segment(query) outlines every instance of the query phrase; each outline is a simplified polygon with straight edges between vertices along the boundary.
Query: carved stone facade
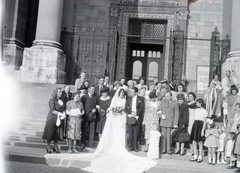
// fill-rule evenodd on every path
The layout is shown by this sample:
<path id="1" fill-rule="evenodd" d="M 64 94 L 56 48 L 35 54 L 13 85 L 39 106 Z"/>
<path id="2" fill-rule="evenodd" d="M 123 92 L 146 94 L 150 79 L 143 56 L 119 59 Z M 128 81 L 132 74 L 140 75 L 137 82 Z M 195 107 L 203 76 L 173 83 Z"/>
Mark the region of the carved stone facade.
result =
<path id="1" fill-rule="evenodd" d="M 131 64 L 127 62 L 131 60 L 131 44 L 143 46 L 159 45 L 160 54 L 164 61 L 159 61 L 161 64 L 159 73 L 163 74 L 163 78 L 176 82 L 188 80 L 188 91 L 196 91 L 196 65 L 210 66 L 211 33 L 215 26 L 219 27 L 220 36 L 220 40 L 222 40 L 223 27 L 231 27 L 223 25 L 224 21 L 229 21 L 232 19 L 227 14 L 231 13 L 230 8 L 224 11 L 229 0 L 213 0 L 209 1 L 205 0 L 194 3 L 188 4 L 189 0 L 157 0 L 159 1 L 148 0 L 64 0 L 63 9 L 58 9 L 59 14 L 63 12 L 63 21 L 62 26 L 57 29 L 62 31 L 61 40 L 62 48 L 66 56 L 65 65 L 57 68 L 63 74 L 57 77 L 62 78 L 65 71 L 67 80 L 60 80 L 73 84 L 79 73 L 83 70 L 87 71 L 89 78 L 92 82 L 96 82 L 98 77 L 106 74 L 110 76 L 111 83 L 123 76 L 132 77 L 128 73 L 127 69 L 132 68 Z M 26 37 L 27 41 L 24 43 L 24 34 L 27 33 L 27 26 L 32 19 L 26 17 L 31 14 L 26 12 L 25 7 L 37 13 L 36 7 L 38 6 L 27 1 L 22 2 L 14 8 L 19 10 L 10 9 L 11 5 L 10 2 L 16 5 L 15 1 L 7 1 L 6 9 L 8 16 L 15 16 L 17 23 L 12 22 L 15 20 L 7 20 L 6 28 L 4 34 L 4 46 L 3 59 L 18 73 L 22 65 L 23 50 L 27 47 L 23 44 L 31 46 L 29 42 L 30 33 Z M 158 37 L 150 34 L 143 27 L 139 33 L 134 35 L 130 31 L 130 22 L 134 20 L 143 24 L 147 28 L 154 28 L 154 22 L 159 31 L 162 26 L 165 33 L 163 38 Z M 229 40 L 226 39 L 221 42 L 222 50 L 220 61 L 224 61 L 229 50 Z M 164 25 L 160 26 L 159 21 L 165 21 Z M 34 24 L 38 23 L 35 13 Z M 181 32 L 177 30 L 177 26 L 180 26 Z M 31 61 L 37 61 L 37 56 Z M 26 5 L 20 4 L 24 2 L 28 2 Z M 46 13 L 42 9 L 41 14 Z M 22 18 L 24 22 L 17 20 Z M 31 62 L 28 67 L 21 68 L 30 68 Z M 52 11 L 57 9 L 52 7 Z M 229 34 L 224 31 L 224 35 Z M 55 39 L 59 42 L 59 37 Z M 65 60 L 65 55 L 61 57 Z M 215 61 L 211 63 L 217 65 Z M 178 38 L 177 33 L 181 35 Z M 9 38 L 13 39 L 8 42 Z M 176 44 L 180 42 L 184 44 Z M 61 62 L 57 60 L 53 62 Z M 60 14 L 57 18 L 59 20 Z"/>

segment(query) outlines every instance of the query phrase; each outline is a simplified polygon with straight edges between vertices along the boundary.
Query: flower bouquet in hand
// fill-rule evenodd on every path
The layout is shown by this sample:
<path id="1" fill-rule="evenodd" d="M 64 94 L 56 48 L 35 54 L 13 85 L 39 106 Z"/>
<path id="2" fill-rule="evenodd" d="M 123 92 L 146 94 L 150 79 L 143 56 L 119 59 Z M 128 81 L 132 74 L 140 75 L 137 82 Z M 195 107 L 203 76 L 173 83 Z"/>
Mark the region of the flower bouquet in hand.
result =
<path id="1" fill-rule="evenodd" d="M 113 106 L 112 111 L 116 113 L 120 113 L 120 115 L 123 111 L 123 108 L 121 107 L 114 107 Z"/>

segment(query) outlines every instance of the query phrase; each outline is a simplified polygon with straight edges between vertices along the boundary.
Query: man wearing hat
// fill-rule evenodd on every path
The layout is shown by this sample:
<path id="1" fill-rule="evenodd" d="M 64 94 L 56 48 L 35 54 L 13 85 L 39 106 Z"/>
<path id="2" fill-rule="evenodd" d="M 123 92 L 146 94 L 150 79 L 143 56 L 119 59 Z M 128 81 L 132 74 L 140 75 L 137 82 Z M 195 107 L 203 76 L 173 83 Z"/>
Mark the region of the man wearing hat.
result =
<path id="1" fill-rule="evenodd" d="M 126 101 L 126 111 L 128 115 L 128 118 L 132 118 L 133 117 L 137 119 L 137 123 L 131 124 L 127 123 L 127 128 L 129 136 L 128 147 L 130 151 L 133 151 L 133 149 L 136 153 L 138 150 L 138 138 L 139 134 L 140 126 L 142 123 L 143 119 L 144 107 L 145 107 L 144 98 L 138 95 L 138 90 L 136 87 L 132 87 L 130 90 L 131 94 L 131 97 L 128 97 Z"/>
<path id="2" fill-rule="evenodd" d="M 97 107 L 96 109 L 97 98 L 95 94 L 95 88 L 94 86 L 90 86 L 88 89 L 88 93 L 87 94 L 82 96 L 81 100 L 83 104 L 85 113 L 83 117 L 84 117 L 84 121 L 82 129 L 82 137 L 81 141 L 83 145 L 86 145 L 86 138 L 88 126 L 89 128 L 89 147 L 94 148 L 95 148 L 93 144 L 94 140 L 95 133 L 95 129 L 96 115 Z"/>
<path id="3" fill-rule="evenodd" d="M 165 97 L 161 103 L 160 108 L 160 109 L 162 112 L 160 116 L 161 116 L 161 120 L 160 124 L 162 137 L 162 152 L 164 155 L 167 151 L 168 154 L 171 154 L 171 130 L 174 128 L 178 128 L 179 112 L 179 107 L 177 102 L 172 100 L 172 93 L 170 92 L 166 92 Z"/>
<path id="4" fill-rule="evenodd" d="M 83 84 L 83 86 L 82 84 L 79 90 L 80 92 L 80 99 L 83 95 L 87 94 L 88 87 L 87 86 Z"/>

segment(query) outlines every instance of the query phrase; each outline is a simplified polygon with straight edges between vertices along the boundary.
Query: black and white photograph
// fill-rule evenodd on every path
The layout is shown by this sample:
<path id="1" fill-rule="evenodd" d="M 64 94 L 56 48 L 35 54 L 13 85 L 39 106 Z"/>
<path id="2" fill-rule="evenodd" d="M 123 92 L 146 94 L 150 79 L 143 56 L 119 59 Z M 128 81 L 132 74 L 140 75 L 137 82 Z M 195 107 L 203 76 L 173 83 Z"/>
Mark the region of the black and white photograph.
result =
<path id="1" fill-rule="evenodd" d="M 1 34 L 0 59 L 0 118 L 0 173 L 175 173 L 240 173 L 240 0 L 0 0 L 0 30 Z"/>

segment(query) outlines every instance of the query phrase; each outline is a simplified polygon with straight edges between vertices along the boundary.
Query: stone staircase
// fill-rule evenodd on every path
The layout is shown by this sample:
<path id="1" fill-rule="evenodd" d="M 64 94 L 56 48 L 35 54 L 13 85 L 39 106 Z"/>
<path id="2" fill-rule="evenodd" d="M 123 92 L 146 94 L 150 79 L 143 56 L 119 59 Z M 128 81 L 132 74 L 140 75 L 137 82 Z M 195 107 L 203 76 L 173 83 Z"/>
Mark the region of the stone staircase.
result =
<path id="1" fill-rule="evenodd" d="M 19 93 L 20 101 L 20 105 L 19 118 L 17 123 L 10 127 L 5 135 L 4 140 L 5 145 L 17 146 L 37 148 L 46 148 L 46 142 L 41 138 L 43 131 L 46 119 L 49 109 L 48 103 L 54 89 L 58 87 L 64 88 L 64 84 L 50 84 L 28 83 L 19 83 L 19 88 L 21 92 Z M 66 142 L 59 142 L 61 149 L 66 149 Z M 73 90 L 74 85 L 71 89 Z"/>

